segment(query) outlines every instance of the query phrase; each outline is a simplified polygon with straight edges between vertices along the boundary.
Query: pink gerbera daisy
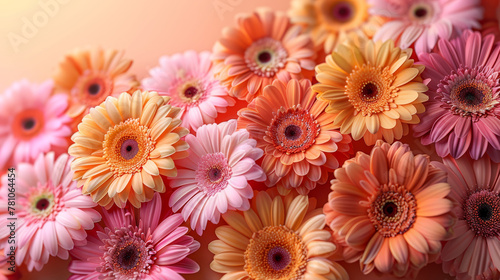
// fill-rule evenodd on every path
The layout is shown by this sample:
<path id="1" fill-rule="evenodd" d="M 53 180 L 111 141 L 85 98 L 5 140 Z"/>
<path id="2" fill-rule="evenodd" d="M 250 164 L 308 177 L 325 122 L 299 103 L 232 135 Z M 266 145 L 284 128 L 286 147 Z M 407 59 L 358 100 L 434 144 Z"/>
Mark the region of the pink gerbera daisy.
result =
<path id="1" fill-rule="evenodd" d="M 150 70 L 151 77 L 145 78 L 142 82 L 144 88 L 148 90 L 153 90 L 158 92 L 162 95 L 171 96 L 170 104 L 183 109 L 180 117 L 183 121 L 182 126 L 196 131 L 198 127 L 204 124 L 214 123 L 215 119 L 219 113 L 226 113 L 226 107 L 235 105 L 235 100 L 229 96 L 225 87 L 221 85 L 218 79 L 214 78 L 212 70 L 212 63 L 210 59 L 210 52 L 206 52 L 197 53 L 194 51 L 188 51 L 182 54 L 176 54 L 170 57 L 166 56 L 161 57 L 159 61 L 160 66 Z"/>
<path id="2" fill-rule="evenodd" d="M 427 67 L 421 76 L 431 79 L 428 93 L 430 100 L 424 104 L 428 113 L 421 115 L 421 123 L 415 127 L 415 137 L 421 137 L 422 144 L 426 145 L 435 143 L 438 156 L 444 157 L 449 154 L 455 158 L 459 158 L 467 152 L 475 159 L 480 159 L 486 152 L 495 161 L 500 161 L 500 100 L 499 63 L 500 45 L 494 46 L 494 36 L 490 35 L 482 38 L 478 32 L 465 31 L 461 37 L 451 41 L 439 40 L 439 51 L 421 54 L 418 59 Z"/>
<path id="3" fill-rule="evenodd" d="M 311 78 L 313 74 L 315 54 L 313 41 L 298 24 L 292 24 L 289 17 L 280 12 L 274 12 L 268 9 L 260 9 L 255 12 L 237 17 L 237 27 L 231 27 L 223 30 L 223 36 L 213 47 L 213 59 L 216 64 L 215 71 L 222 83 L 228 87 L 231 95 L 238 98 L 249 102 L 256 96 L 260 95 L 265 87 L 270 84 L 276 79 L 286 81 L 292 78 Z"/>
<path id="4" fill-rule="evenodd" d="M 13 165 L 23 162 L 30 162 L 35 159 L 38 155 L 45 152 L 54 151 L 61 153 L 67 149 L 71 132 L 69 125 L 71 119 L 65 114 L 68 106 L 67 96 L 60 94 L 50 96 L 53 91 L 53 82 L 49 80 L 39 85 L 33 84 L 26 80 L 22 80 L 15 83 L 2 95 L 0 95 L 0 168 L 3 169 L 8 163 Z"/>
<path id="5" fill-rule="evenodd" d="M 66 154 L 62 154 L 56 160 L 53 151 L 45 155 L 41 154 L 33 164 L 21 163 L 18 167 L 15 180 L 15 188 L 16 200 L 15 213 L 17 217 L 16 224 L 16 264 L 20 265 L 24 262 L 30 272 L 34 268 L 39 271 L 48 261 L 50 256 L 56 256 L 66 260 L 69 256 L 68 252 L 76 245 L 85 244 L 86 232 L 94 227 L 94 223 L 99 221 L 101 217 L 99 213 L 93 209 L 96 205 L 89 196 L 82 196 L 80 191 L 76 186 L 76 182 L 72 180 L 73 173 L 70 168 L 70 157 Z M 0 244 L 5 251 L 12 245 L 6 242 L 11 230 L 6 225 L 13 220 L 7 220 L 7 209 L 2 209 L 0 215 Z M 2 179 L 3 189 L 8 187 L 8 175 L 4 175 Z"/>
<path id="6" fill-rule="evenodd" d="M 256 141 L 249 138 L 249 133 L 244 129 L 236 131 L 236 120 L 232 120 L 219 124 L 204 125 L 198 129 L 197 136 L 187 135 L 186 140 L 190 147 L 189 151 L 190 157 L 177 161 L 178 171 L 178 176 L 170 181 L 170 186 L 177 189 L 170 198 L 169 204 L 175 213 L 182 207 L 182 215 L 186 221 L 190 216 L 191 222 L 191 228 L 195 230 L 200 236 L 205 229 L 208 221 L 217 224 L 221 215 L 229 210 L 249 210 L 249 199 L 253 197 L 252 187 L 248 184 L 248 180 L 262 181 L 266 179 L 265 172 L 254 162 L 263 155 L 263 151 L 256 147 Z"/>
<path id="7" fill-rule="evenodd" d="M 95 230 L 89 232 L 86 245 L 77 247 L 71 251 L 73 260 L 69 267 L 69 271 L 74 274 L 68 279 L 73 280 L 87 280 L 110 279 L 123 280 L 154 279 L 175 280 L 184 279 L 179 273 L 196 273 L 199 269 L 198 263 L 186 257 L 199 249 L 200 244 L 187 234 L 189 228 L 181 226 L 183 219 L 180 214 L 165 216 L 162 210 L 162 202 L 159 194 L 155 193 L 153 199 L 141 207 L 139 212 L 136 216 L 133 208 L 121 209 L 115 207 L 109 211 L 103 211 L 104 229 L 98 224 Z"/>
<path id="8" fill-rule="evenodd" d="M 362 273 L 367 274 L 375 269 L 383 273 L 393 274 L 400 277 L 415 274 L 421 268 L 436 258 L 441 249 L 441 241 L 447 237 L 449 228 L 454 221 L 450 212 L 453 205 L 447 197 L 451 187 L 446 181 L 446 173 L 430 165 L 429 157 L 425 155 L 413 155 L 408 145 L 397 142 L 391 145 L 378 140 L 370 155 L 358 151 L 357 157 L 345 162 L 344 166 L 335 170 L 336 179 L 332 180 L 332 184 L 328 202 L 324 207 L 327 223 L 340 239 L 340 243 L 349 249 L 343 248 L 349 262 L 359 260 Z"/>
<path id="9" fill-rule="evenodd" d="M 493 278 L 492 273 L 498 274 L 500 266 L 500 164 L 491 162 L 491 160 L 486 156 L 478 160 L 474 161 L 467 157 L 456 160 L 450 157 L 443 159 L 444 165 L 436 162 L 437 166 L 448 172 L 448 183 L 453 186 L 451 196 L 456 202 L 453 211 L 458 219 L 453 228 L 453 235 L 445 245 L 442 251 L 443 268 L 445 272 L 457 277 L 457 279 L 498 279 L 498 275 Z"/>
<path id="10" fill-rule="evenodd" d="M 458 34 L 467 29 L 480 27 L 479 20 L 482 20 L 483 12 L 479 0 L 407 0 L 403 1 L 399 0 L 369 0 L 373 7 L 369 10 L 372 14 L 388 17 L 390 20 L 381 27 L 374 36 L 374 41 L 393 39 L 402 48 L 408 48 L 415 42 L 414 48 L 417 54 L 430 51 L 434 48 L 438 39 L 448 40 L 454 35 Z"/>

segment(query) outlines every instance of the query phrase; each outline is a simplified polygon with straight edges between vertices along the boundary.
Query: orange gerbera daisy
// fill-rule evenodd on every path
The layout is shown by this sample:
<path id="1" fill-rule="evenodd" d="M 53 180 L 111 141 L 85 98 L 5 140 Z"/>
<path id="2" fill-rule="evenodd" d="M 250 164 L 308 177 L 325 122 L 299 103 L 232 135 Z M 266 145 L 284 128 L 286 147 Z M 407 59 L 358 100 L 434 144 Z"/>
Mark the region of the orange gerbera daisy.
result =
<path id="1" fill-rule="evenodd" d="M 454 204 L 447 197 L 452 187 L 446 181 L 446 172 L 431 165 L 428 155 L 413 155 L 408 145 L 397 142 L 391 145 L 378 140 L 370 155 L 360 152 L 353 159 L 346 161 L 343 167 L 336 170 L 329 197 L 329 201 L 324 207 L 327 223 L 343 242 L 352 249 L 359 251 L 356 258 L 350 258 L 352 262 L 359 259 L 362 272 L 367 274 L 375 268 L 382 273 L 391 273 L 401 277 L 417 271 L 431 261 L 435 260 L 441 249 L 441 241 L 449 235 L 449 229 L 454 221 L 451 211 Z"/>
<path id="2" fill-rule="evenodd" d="M 269 187 L 276 185 L 281 194 L 287 194 L 290 188 L 296 188 L 300 194 L 306 194 L 318 184 L 324 184 L 328 178 L 328 173 L 339 167 L 339 162 L 344 161 L 351 152 L 351 138 L 347 135 L 343 135 L 336 130 L 332 122 L 332 115 L 324 112 L 327 103 L 316 99 L 309 80 L 299 80 L 292 79 L 287 84 L 279 80 L 275 80 L 272 85 L 265 88 L 263 95 L 256 98 L 247 107 L 238 111 L 238 127 L 247 129 L 251 137 L 257 141 L 257 147 L 263 149 L 265 154 L 262 166 L 268 177 L 266 183 Z"/>
<path id="3" fill-rule="evenodd" d="M 374 36 L 375 32 L 379 29 L 384 21 L 381 17 L 369 15 L 368 10 L 369 6 L 366 0 L 293 0 L 291 6 L 289 13 L 292 22 L 299 24 L 305 27 L 306 31 L 310 33 L 317 48 L 323 50 L 326 54 L 330 54 L 334 50 L 337 45 L 348 41 L 350 37 L 364 36 L 370 39 Z"/>
<path id="4" fill-rule="evenodd" d="M 170 98 L 160 96 L 155 92 L 142 92 L 138 90 L 131 95 L 126 92 L 122 93 L 119 98 L 109 97 L 100 106 L 90 109 L 90 113 L 84 117 L 72 139 L 75 143 L 69 147 L 69 153 L 75 158 L 71 165 L 75 173 L 73 178 L 78 180 L 78 186 L 82 186 L 82 194 L 90 194 L 95 202 L 108 208 L 112 206 L 113 202 L 122 209 L 128 200 L 133 206 L 139 208 L 142 202 L 151 200 L 155 192 L 165 192 L 165 187 L 161 176 L 176 177 L 177 171 L 173 160 L 187 157 L 188 144 L 180 139 L 189 133 L 187 129 L 178 126 L 183 122 L 177 117 L 181 109 L 167 104 Z"/>
<path id="5" fill-rule="evenodd" d="M 214 241 L 209 244 L 209 250 L 216 255 L 210 266 L 214 271 L 226 274 L 220 279 L 235 280 L 267 279 L 284 280 L 315 279 L 349 279 L 348 275 L 342 266 L 327 258 L 334 253 L 335 245 L 330 241 L 331 235 L 325 228 L 325 218 L 320 209 L 315 209 L 315 199 L 300 195 L 295 197 L 291 193 L 285 197 L 270 195 L 265 192 L 259 192 L 253 201 L 252 208 L 241 214 L 231 210 L 222 216 L 228 225 L 218 227 L 215 232 L 219 240 Z"/>
<path id="6" fill-rule="evenodd" d="M 229 89 L 231 95 L 240 99 L 246 99 L 249 103 L 255 96 L 260 94 L 265 86 L 271 84 L 274 79 L 287 80 L 291 78 L 311 78 L 313 74 L 315 53 L 313 43 L 309 36 L 303 32 L 300 26 L 291 24 L 290 20 L 285 14 L 264 9 L 260 9 L 253 13 L 240 16 L 237 20 L 238 27 L 232 27 L 224 29 L 223 36 L 215 45 L 213 49 L 213 57 L 215 64 L 214 70 L 216 74 Z"/>
<path id="7" fill-rule="evenodd" d="M 132 60 L 123 58 L 123 53 L 116 50 L 104 50 L 100 48 L 93 49 L 78 49 L 67 55 L 60 63 L 54 76 L 55 85 L 58 90 L 64 92 L 70 96 L 70 106 L 68 114 L 79 122 L 83 115 L 88 113 L 90 108 L 97 106 L 103 102 L 109 96 L 118 96 L 119 94 L 139 85 L 134 76 L 127 73 L 133 62 Z"/>
<path id="8" fill-rule="evenodd" d="M 384 139 L 390 143 L 409 133 L 408 124 L 417 124 L 420 120 L 416 114 L 426 111 L 422 103 L 428 100 L 428 96 L 424 93 L 428 88 L 423 82 L 420 75 L 425 68 L 421 65 L 414 65 L 411 55 L 411 49 L 402 50 L 394 46 L 393 40 L 383 42 L 366 41 L 359 47 L 353 44 L 345 45 L 339 45 L 338 50 L 327 57 L 326 62 L 316 67 L 316 78 L 320 83 L 313 86 L 313 90 L 319 92 L 318 99 L 330 102 L 326 111 L 335 115 L 334 124 L 340 126 L 341 133 L 350 133 L 355 141 L 364 138 L 366 145 L 373 145 L 377 139 Z"/>

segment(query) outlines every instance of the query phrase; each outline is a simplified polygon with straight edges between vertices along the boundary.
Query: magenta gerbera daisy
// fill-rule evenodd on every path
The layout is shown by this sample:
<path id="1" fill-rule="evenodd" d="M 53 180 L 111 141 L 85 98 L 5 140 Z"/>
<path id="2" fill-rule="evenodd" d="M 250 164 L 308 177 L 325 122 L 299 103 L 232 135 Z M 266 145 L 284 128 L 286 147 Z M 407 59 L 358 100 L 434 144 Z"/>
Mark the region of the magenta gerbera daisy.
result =
<path id="1" fill-rule="evenodd" d="M 198 129 L 197 136 L 187 135 L 186 140 L 190 147 L 189 151 L 190 157 L 177 161 L 178 171 L 178 176 L 170 181 L 170 187 L 177 189 L 170 198 L 169 204 L 175 213 L 182 208 L 182 215 L 186 221 L 190 217 L 191 228 L 195 230 L 200 236 L 205 229 L 208 221 L 217 224 L 221 215 L 229 210 L 248 210 L 250 206 L 249 199 L 253 197 L 253 190 L 247 181 L 264 181 L 266 177 L 264 171 L 254 162 L 263 155 L 263 151 L 256 147 L 256 141 L 249 138 L 249 134 L 246 129 L 237 130 L 236 120 L 232 120 L 219 124 L 204 125 Z"/>
<path id="2" fill-rule="evenodd" d="M 236 103 L 233 98 L 228 96 L 227 89 L 214 77 L 210 53 L 206 51 L 199 53 L 191 50 L 181 54 L 175 54 L 171 56 L 164 56 L 159 59 L 160 66 L 150 70 L 151 77 L 145 78 L 142 82 L 143 87 L 148 90 L 153 90 L 158 92 L 162 95 L 171 96 L 170 104 L 183 109 L 180 117 L 183 121 L 182 126 L 196 131 L 198 127 L 204 124 L 214 123 L 215 119 L 219 113 L 225 113 L 228 106 L 232 106 Z"/>
<path id="3" fill-rule="evenodd" d="M 465 31 L 461 37 L 451 41 L 439 40 L 439 51 L 421 54 L 418 59 L 427 67 L 421 76 L 431 79 L 428 93 L 430 100 L 424 104 L 428 113 L 421 115 L 421 123 L 415 127 L 415 136 L 421 137 L 422 144 L 427 145 L 435 142 L 437 155 L 444 157 L 449 154 L 455 158 L 459 158 L 468 152 L 473 159 L 479 159 L 486 153 L 496 161 L 500 161 L 500 100 L 500 88 L 499 77 L 500 65 L 497 61 L 500 53 L 500 45 L 494 46 L 494 35 L 482 37 L 478 32 Z"/>
<path id="4" fill-rule="evenodd" d="M 71 251 L 73 260 L 69 267 L 69 271 L 74 274 L 68 279 L 73 280 L 83 280 L 114 279 L 118 280 L 159 279 L 170 279 L 175 280 L 184 279 L 180 274 L 196 273 L 199 269 L 198 263 L 186 257 L 199 249 L 200 244 L 187 234 L 189 228 L 181 226 L 183 219 L 180 214 L 169 215 L 162 210 L 162 202 L 159 194 L 155 193 L 153 199 L 141 207 L 137 216 L 132 208 L 121 209 L 116 207 L 108 211 L 103 210 L 103 219 L 105 227 L 97 225 L 95 230 L 89 232 L 86 245 L 77 247 Z"/>
<path id="5" fill-rule="evenodd" d="M 24 263 L 30 271 L 34 268 L 39 271 L 48 261 L 50 256 L 56 256 L 66 260 L 69 256 L 68 251 L 73 249 L 75 245 L 85 245 L 86 234 L 85 230 L 90 230 L 101 218 L 100 214 L 92 208 L 96 205 L 89 196 L 83 196 L 72 179 L 73 173 L 70 168 L 70 158 L 66 153 L 56 158 L 52 152 L 45 155 L 41 154 L 33 164 L 21 163 L 17 169 L 15 185 L 16 202 L 15 211 L 17 217 L 15 233 L 17 249 L 16 256 L 16 265 Z M 7 225 L 12 220 L 8 220 L 7 206 L 0 213 L 0 245 L 7 250 L 11 245 L 8 241 L 10 229 Z M 8 175 L 4 175 L 2 179 L 3 189 L 8 187 Z"/>
<path id="6" fill-rule="evenodd" d="M 480 27 L 479 20 L 482 20 L 483 12 L 479 0 L 407 0 L 403 1 L 399 0 L 370 0 L 371 7 L 370 14 L 385 16 L 390 20 L 382 26 L 376 33 L 373 41 L 393 39 L 402 48 L 409 48 L 413 43 L 417 54 L 430 51 L 434 48 L 438 39 L 449 40 L 454 34 L 459 34 L 465 30 Z"/>
<path id="7" fill-rule="evenodd" d="M 71 120 L 66 114 L 68 104 L 67 97 L 62 94 L 51 95 L 53 92 L 53 82 L 49 80 L 41 84 L 33 84 L 26 80 L 22 80 L 15 83 L 0 96 L 0 168 L 4 168 L 8 164 L 14 165 L 23 162 L 32 162 L 41 153 L 53 151 L 60 153 L 64 152 L 69 145 L 69 138 L 71 131 L 69 124 Z"/>

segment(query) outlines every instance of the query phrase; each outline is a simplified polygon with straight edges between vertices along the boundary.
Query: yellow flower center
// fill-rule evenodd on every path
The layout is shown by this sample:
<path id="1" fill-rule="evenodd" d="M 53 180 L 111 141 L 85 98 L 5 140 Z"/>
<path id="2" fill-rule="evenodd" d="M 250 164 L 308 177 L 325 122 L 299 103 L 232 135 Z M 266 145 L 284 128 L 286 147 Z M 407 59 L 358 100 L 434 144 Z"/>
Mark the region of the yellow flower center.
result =
<path id="1" fill-rule="evenodd" d="M 150 152 L 155 148 L 155 141 L 151 140 L 150 133 L 151 129 L 141 125 L 138 119 L 129 119 L 109 129 L 104 138 L 103 146 L 104 152 L 104 157 L 107 161 L 108 165 L 113 172 L 115 176 L 119 177 L 125 174 L 130 174 L 139 172 L 144 164 L 147 162 Z"/>
<path id="2" fill-rule="evenodd" d="M 279 280 L 295 280 L 302 279 L 306 270 L 307 262 L 307 249 L 300 236 L 295 232 L 284 226 L 268 226 L 259 231 L 254 233 L 248 245 L 244 255 L 245 263 L 244 268 L 251 279 L 260 280 L 268 279 Z"/>
<path id="3" fill-rule="evenodd" d="M 349 101 L 354 107 L 357 113 L 360 113 L 364 116 L 370 116 L 398 106 L 394 102 L 398 89 L 392 86 L 395 79 L 394 75 L 391 75 L 388 67 L 383 68 L 364 65 L 361 67 L 356 66 L 356 67 L 346 80 L 346 94 L 348 95 Z"/>

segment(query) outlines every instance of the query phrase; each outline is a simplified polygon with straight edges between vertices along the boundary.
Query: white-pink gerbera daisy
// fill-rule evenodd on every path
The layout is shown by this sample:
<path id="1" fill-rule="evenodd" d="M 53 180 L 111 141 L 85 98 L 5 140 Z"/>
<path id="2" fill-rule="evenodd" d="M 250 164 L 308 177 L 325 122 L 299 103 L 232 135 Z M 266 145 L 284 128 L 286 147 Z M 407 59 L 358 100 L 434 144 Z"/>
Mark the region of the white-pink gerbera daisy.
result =
<path id="1" fill-rule="evenodd" d="M 378 30 L 374 36 L 374 41 L 392 39 L 403 49 L 410 47 L 414 43 L 414 48 L 417 54 L 428 52 L 433 49 L 437 42 L 438 38 L 447 40 L 467 29 L 476 28 L 480 28 L 479 20 L 483 18 L 483 8 L 481 8 L 480 0 L 373 0 L 368 0 L 372 6 L 370 10 L 371 14 L 384 16 L 390 19 Z"/>
<path id="2" fill-rule="evenodd" d="M 164 56 L 159 59 L 160 66 L 149 70 L 151 77 L 145 78 L 142 82 L 143 87 L 148 90 L 153 90 L 158 92 L 162 95 L 171 96 L 170 105 L 182 108 L 183 110 L 180 117 L 183 121 L 182 126 L 196 131 L 201 125 L 205 124 L 214 123 L 215 119 L 219 113 L 225 113 L 228 106 L 232 106 L 236 103 L 232 97 L 228 96 L 228 92 L 224 86 L 220 84 L 219 80 L 214 77 L 210 56 L 210 52 L 206 51 L 199 53 L 192 51 L 186 51 L 185 53 L 181 53 L 170 56 Z"/>
<path id="3" fill-rule="evenodd" d="M 124 209 L 114 207 L 109 211 L 103 210 L 103 220 L 105 227 L 97 225 L 95 230 L 89 232 L 86 245 L 77 247 L 71 251 L 73 260 L 69 267 L 69 271 L 74 274 L 68 279 L 73 280 L 96 280 L 100 279 L 133 280 L 143 279 L 152 280 L 180 280 L 185 279 L 179 274 L 196 273 L 199 269 L 198 263 L 186 257 L 199 249 L 200 244 L 187 234 L 189 228 L 180 226 L 184 221 L 180 214 L 167 215 L 162 210 L 162 202 L 159 194 L 155 193 L 153 199 L 143 205 L 136 216 L 132 207 Z"/>
<path id="4" fill-rule="evenodd" d="M 90 230 L 101 218 L 100 214 L 92 208 L 96 205 L 89 196 L 83 196 L 72 179 L 73 173 L 70 168 L 71 159 L 67 154 L 63 154 L 56 159 L 53 151 L 45 155 L 41 154 L 33 164 L 22 163 L 18 165 L 15 175 L 15 193 L 16 197 L 15 214 L 16 220 L 8 220 L 9 214 L 7 207 L 0 209 L 0 246 L 7 251 L 11 244 L 7 242 L 10 235 L 10 229 L 7 225 L 11 222 L 15 222 L 15 232 L 17 249 L 16 260 L 16 265 L 26 264 L 29 271 L 34 269 L 39 270 L 48 262 L 50 256 L 56 256 L 65 260 L 69 256 L 68 252 L 76 245 L 85 244 L 86 234 L 85 230 Z M 3 175 L 2 180 L 2 189 L 9 187 L 8 175 Z"/>
<path id="5" fill-rule="evenodd" d="M 8 164 L 13 165 L 23 162 L 28 162 L 32 161 L 41 153 L 52 151 L 59 153 L 64 152 L 69 145 L 69 137 L 71 133 L 69 123 L 71 120 L 66 114 L 68 104 L 67 97 L 62 94 L 51 95 L 54 87 L 51 80 L 45 82 L 39 85 L 33 84 L 26 80 L 22 80 L 15 83 L 0 96 L 0 168 L 4 168 Z"/>
<path id="6" fill-rule="evenodd" d="M 170 187 L 178 189 L 171 195 L 169 203 L 175 213 L 182 208 L 182 215 L 186 221 L 190 217 L 191 226 L 200 236 L 206 227 L 208 220 L 217 225 L 221 215 L 229 210 L 248 210 L 250 206 L 249 199 L 253 197 L 252 187 L 248 184 L 248 180 L 262 181 L 266 179 L 265 172 L 254 162 L 263 155 L 263 151 L 256 147 L 256 141 L 249 138 L 249 134 L 246 129 L 237 130 L 237 120 L 232 120 L 219 124 L 204 125 L 198 129 L 197 136 L 187 135 L 186 140 L 190 147 L 189 151 L 190 157 L 175 162 L 178 167 L 178 176 L 170 181 Z"/>

